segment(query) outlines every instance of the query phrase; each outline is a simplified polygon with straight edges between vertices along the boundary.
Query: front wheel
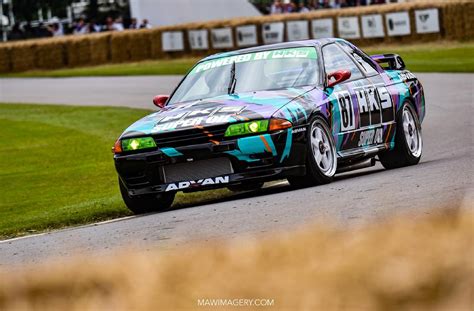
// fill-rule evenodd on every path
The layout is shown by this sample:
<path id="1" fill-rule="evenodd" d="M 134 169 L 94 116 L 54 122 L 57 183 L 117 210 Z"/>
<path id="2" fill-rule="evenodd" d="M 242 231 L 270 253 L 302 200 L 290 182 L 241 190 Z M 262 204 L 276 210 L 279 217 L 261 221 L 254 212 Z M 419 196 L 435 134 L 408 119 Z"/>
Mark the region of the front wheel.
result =
<path id="1" fill-rule="evenodd" d="M 161 212 L 169 210 L 172 204 L 175 197 L 175 193 L 162 193 L 154 195 L 150 195 L 131 197 L 120 179 L 119 180 L 119 184 L 120 190 L 123 200 L 126 205 L 132 212 L 136 214 L 140 214 L 152 212 Z"/>
<path id="2" fill-rule="evenodd" d="M 337 154 L 335 144 L 329 127 L 324 119 L 318 116 L 313 119 L 308 132 L 307 147 L 306 151 L 307 155 L 307 164 L 306 162 L 307 171 L 305 176 L 296 176 L 288 178 L 289 183 L 293 186 L 299 187 L 306 186 L 330 183 L 337 169 Z"/>
<path id="3" fill-rule="evenodd" d="M 421 125 L 417 114 L 412 106 L 409 102 L 405 102 L 397 115 L 397 127 L 395 137 L 395 146 L 393 150 L 380 153 L 379 156 L 381 163 L 386 169 L 390 169 L 417 164 L 420 161 L 422 153 L 422 140 Z"/>

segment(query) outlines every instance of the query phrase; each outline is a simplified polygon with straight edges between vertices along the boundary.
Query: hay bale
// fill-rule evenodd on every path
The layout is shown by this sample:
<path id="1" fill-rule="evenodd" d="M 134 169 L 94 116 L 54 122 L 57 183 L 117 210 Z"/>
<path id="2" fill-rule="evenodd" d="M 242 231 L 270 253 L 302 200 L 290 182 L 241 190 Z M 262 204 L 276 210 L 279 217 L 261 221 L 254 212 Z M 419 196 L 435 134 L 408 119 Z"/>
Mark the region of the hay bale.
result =
<path id="1" fill-rule="evenodd" d="M 362 45 L 385 44 L 407 44 L 415 42 L 432 41 L 441 39 L 454 40 L 471 40 L 474 36 L 473 20 L 474 10 L 474 1 L 470 0 L 429 1 L 425 0 L 413 0 L 402 3 L 398 3 L 358 7 L 335 10 L 331 9 L 314 11 L 306 13 L 285 14 L 190 23 L 156 28 L 149 30 L 135 30 L 120 32 L 112 32 L 79 36 L 71 36 L 60 39 L 53 39 L 30 40 L 22 42 L 3 44 L 0 50 L 0 71 L 22 71 L 37 68 L 52 69 L 67 66 L 100 65 L 111 61 L 117 63 L 131 61 L 137 61 L 155 58 L 196 57 L 222 51 L 214 49 L 210 43 L 208 50 L 190 50 L 188 35 L 189 30 L 207 29 L 210 33 L 210 29 L 231 27 L 234 41 L 234 48 L 236 48 L 235 28 L 244 25 L 255 25 L 257 29 L 257 38 L 258 44 L 263 44 L 262 35 L 262 24 L 276 22 L 285 22 L 293 20 L 305 20 L 310 21 L 314 19 L 331 18 L 333 22 L 335 36 L 337 36 L 337 18 L 344 16 L 358 16 L 361 38 L 352 40 L 354 44 Z M 411 34 L 406 36 L 377 38 L 371 39 L 363 38 L 362 33 L 361 16 L 372 14 L 384 14 L 401 11 L 408 11 L 410 16 Z M 416 34 L 415 9 L 439 8 L 439 12 L 441 33 Z M 184 41 L 184 51 L 162 52 L 162 33 L 166 31 L 182 31 Z"/>
<path id="2" fill-rule="evenodd" d="M 2 73 L 11 71 L 11 53 L 10 46 L 5 44 L 0 44 L 0 72 Z"/>
<path id="3" fill-rule="evenodd" d="M 111 33 L 105 33 L 103 34 L 95 34 L 87 36 L 90 43 L 90 64 L 95 65 L 103 64 L 111 60 L 111 56 L 110 47 Z"/>
<path id="4" fill-rule="evenodd" d="M 87 65 L 91 63 L 91 41 L 88 36 L 82 36 L 80 37 L 74 38 L 65 41 L 65 47 L 67 55 L 67 61 L 68 66 L 72 67 L 81 66 Z"/>
<path id="5" fill-rule="evenodd" d="M 452 18 L 452 22 L 451 24 L 453 28 L 451 30 L 453 39 L 456 40 L 461 40 L 464 36 L 464 30 L 463 5 L 449 5 Z"/>
<path id="6" fill-rule="evenodd" d="M 126 62 L 131 60 L 129 49 L 130 37 L 129 32 L 122 32 L 118 33 L 112 33 L 110 41 L 110 50 L 111 56 L 110 60 L 115 63 Z"/>
<path id="7" fill-rule="evenodd" d="M 35 63 L 36 45 L 35 41 L 27 41 L 23 42 L 20 42 L 12 44 L 11 49 L 11 67 L 12 71 L 17 72 L 31 70 L 35 68 Z"/>
<path id="8" fill-rule="evenodd" d="M 473 18 L 474 14 L 474 2 L 469 2 L 463 5 L 463 19 L 465 27 L 464 35 L 463 40 L 472 40 L 474 37 L 474 25 L 473 27 L 474 22 Z"/>
<path id="9" fill-rule="evenodd" d="M 133 249 L 111 252 L 100 257 L 78 251 L 59 264 L 53 259 L 16 269 L 6 266 L 0 270 L 0 310 L 51 310 L 101 310 L 114 305 L 123 310 L 216 310 L 209 301 L 230 301 L 236 297 L 258 297 L 271 303 L 260 304 L 262 310 L 321 310 L 325 311 L 358 310 L 370 311 L 419 310 L 472 310 L 472 292 L 474 273 L 472 262 L 472 250 L 474 215 L 453 204 L 449 206 L 429 207 L 430 217 L 407 213 L 403 216 L 389 217 L 372 224 L 332 227 L 330 217 L 325 223 L 308 225 L 303 229 L 247 237 L 217 241 L 187 243 L 165 252 L 160 246 L 145 250 Z M 229 304 L 220 309 L 240 310 Z M 470 204 L 466 202 L 466 210 L 472 211 Z M 132 261 L 134 269 L 128 267 Z"/>
<path id="10" fill-rule="evenodd" d="M 36 68 L 43 69 L 55 69 L 64 67 L 66 63 L 65 60 L 65 46 L 61 40 L 42 40 L 36 45 L 35 58 L 35 62 Z"/>
<path id="11" fill-rule="evenodd" d="M 149 36 L 150 44 L 150 57 L 153 58 L 159 58 L 164 57 L 164 54 L 162 50 L 162 41 L 161 43 L 162 30 L 160 29 L 156 28 L 151 30 L 150 31 L 150 38 Z"/>
<path id="12" fill-rule="evenodd" d="M 148 59 L 151 57 L 151 42 L 152 32 L 149 30 L 136 30 L 128 35 L 128 40 L 129 56 L 131 61 L 138 61 Z"/>

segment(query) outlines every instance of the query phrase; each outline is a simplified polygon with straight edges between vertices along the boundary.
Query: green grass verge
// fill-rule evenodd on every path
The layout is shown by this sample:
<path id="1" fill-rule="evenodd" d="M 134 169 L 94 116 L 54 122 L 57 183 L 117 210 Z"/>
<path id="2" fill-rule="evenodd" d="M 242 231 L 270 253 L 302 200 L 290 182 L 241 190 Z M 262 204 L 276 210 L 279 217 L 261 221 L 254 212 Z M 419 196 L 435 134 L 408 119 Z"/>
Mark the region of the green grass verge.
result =
<path id="1" fill-rule="evenodd" d="M 430 43 L 410 45 L 388 45 L 368 47 L 364 49 L 368 54 L 391 53 L 396 53 L 401 55 L 407 64 L 407 68 L 414 72 L 474 72 L 474 43 L 442 42 Z M 1 75 L 5 77 L 70 77 L 93 76 L 119 76 L 142 75 L 160 75 L 185 74 L 198 59 L 192 58 L 187 59 L 159 60 L 120 64 L 114 64 L 89 67 L 76 68 L 47 71 L 30 71 L 26 72 Z"/>
<path id="2" fill-rule="evenodd" d="M 80 107 L 45 105 L 0 104 L 0 120 L 2 127 L 0 134 L 0 151 L 1 156 L 0 168 L 0 238 L 12 237 L 35 232 L 104 220 L 131 214 L 122 202 L 118 189 L 111 148 L 115 140 L 126 126 L 150 112 L 146 110 L 105 107 Z M 175 207 L 207 201 L 229 195 L 229 190 L 219 190 L 206 193 L 179 194 L 175 202 Z"/>
<path id="3" fill-rule="evenodd" d="M 149 75 L 168 75 L 185 74 L 198 59 L 196 58 L 184 58 L 180 59 L 154 60 L 129 63 L 103 65 L 87 67 L 53 70 L 50 71 L 38 70 L 9 74 L 0 74 L 3 77 L 52 77 L 56 78 L 71 77 L 104 76 L 126 76 Z"/>
<path id="4" fill-rule="evenodd" d="M 474 47 L 474 42 L 467 43 L 447 42 L 435 43 L 418 44 L 406 46 L 378 46 L 365 49 L 367 53 L 371 54 L 390 53 L 395 53 L 401 55 L 405 62 L 408 69 L 413 72 L 442 72 L 465 73 L 470 73 L 474 72 Z"/>

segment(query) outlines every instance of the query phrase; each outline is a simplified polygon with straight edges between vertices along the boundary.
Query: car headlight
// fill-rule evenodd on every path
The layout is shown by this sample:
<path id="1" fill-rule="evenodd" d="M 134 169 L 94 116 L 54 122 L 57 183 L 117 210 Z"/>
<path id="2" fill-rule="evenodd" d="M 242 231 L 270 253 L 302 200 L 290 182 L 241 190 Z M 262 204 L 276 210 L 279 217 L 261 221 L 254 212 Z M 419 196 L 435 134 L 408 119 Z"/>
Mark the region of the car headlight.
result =
<path id="1" fill-rule="evenodd" d="M 265 132 L 268 130 L 269 121 L 267 120 L 258 120 L 256 121 L 255 121 L 240 123 L 229 125 L 225 133 L 225 137 L 234 136 L 238 136 L 258 133 Z"/>
<path id="2" fill-rule="evenodd" d="M 156 143 L 152 137 L 140 137 L 142 138 L 137 138 L 123 139 L 121 142 L 122 151 L 126 152 L 129 151 L 133 151 L 143 149 L 152 148 L 156 147 Z"/>
<path id="3" fill-rule="evenodd" d="M 268 120 L 257 120 L 248 122 L 233 124 L 229 125 L 225 133 L 225 137 L 238 136 L 261 133 L 271 131 L 281 130 L 286 129 L 292 127 L 292 123 L 290 121 L 283 119 L 272 119 Z"/>

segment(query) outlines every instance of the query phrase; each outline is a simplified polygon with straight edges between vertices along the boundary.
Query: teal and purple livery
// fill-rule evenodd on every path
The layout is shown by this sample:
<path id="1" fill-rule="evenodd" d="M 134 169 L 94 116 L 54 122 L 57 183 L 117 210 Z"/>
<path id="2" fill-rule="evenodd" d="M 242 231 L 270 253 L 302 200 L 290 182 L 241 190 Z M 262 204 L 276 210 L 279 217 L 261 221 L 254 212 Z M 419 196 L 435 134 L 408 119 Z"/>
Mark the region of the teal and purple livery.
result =
<path id="1" fill-rule="evenodd" d="M 156 96 L 154 102 L 160 110 L 136 122 L 124 131 L 114 146 L 114 157 L 122 195 L 127 206 L 136 213 L 168 210 L 177 191 L 194 191 L 225 187 L 235 190 L 259 189 L 266 181 L 285 178 L 294 186 L 303 186 L 330 182 L 335 174 L 374 165 L 376 156 L 387 169 L 419 163 L 422 150 L 421 123 L 425 115 L 425 103 L 422 85 L 412 73 L 406 69 L 402 58 L 395 54 L 369 56 L 347 41 L 340 39 L 321 39 L 269 45 L 212 55 L 198 62 L 183 79 L 170 96 Z"/>

